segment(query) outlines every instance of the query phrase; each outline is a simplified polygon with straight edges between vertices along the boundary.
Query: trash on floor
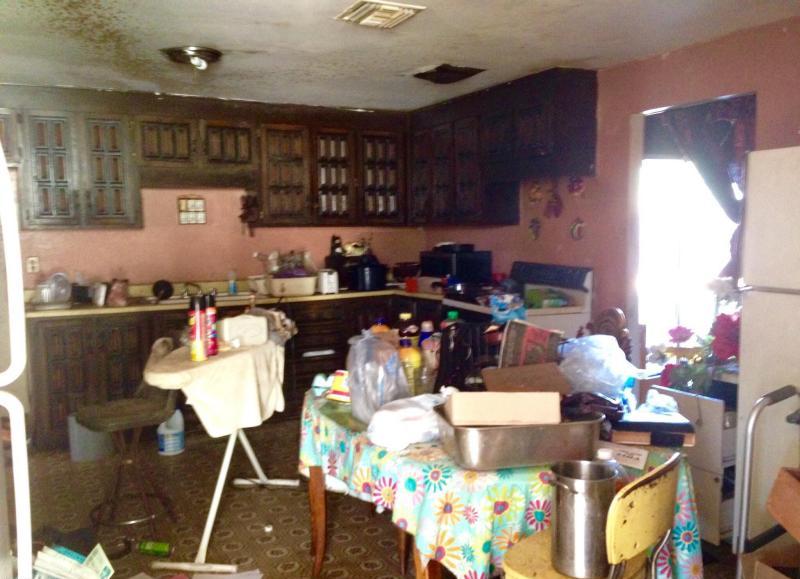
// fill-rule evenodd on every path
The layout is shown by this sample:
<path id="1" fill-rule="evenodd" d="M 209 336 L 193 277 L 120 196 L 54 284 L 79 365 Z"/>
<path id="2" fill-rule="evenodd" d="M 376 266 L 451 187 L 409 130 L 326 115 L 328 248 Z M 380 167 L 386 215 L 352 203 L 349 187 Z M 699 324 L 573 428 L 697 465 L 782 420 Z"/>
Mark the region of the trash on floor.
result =
<path id="1" fill-rule="evenodd" d="M 87 556 L 62 546 L 56 545 L 52 548 L 45 546 L 37 553 L 34 563 L 35 579 L 108 579 L 113 576 L 114 570 L 101 545 L 97 544 Z"/>

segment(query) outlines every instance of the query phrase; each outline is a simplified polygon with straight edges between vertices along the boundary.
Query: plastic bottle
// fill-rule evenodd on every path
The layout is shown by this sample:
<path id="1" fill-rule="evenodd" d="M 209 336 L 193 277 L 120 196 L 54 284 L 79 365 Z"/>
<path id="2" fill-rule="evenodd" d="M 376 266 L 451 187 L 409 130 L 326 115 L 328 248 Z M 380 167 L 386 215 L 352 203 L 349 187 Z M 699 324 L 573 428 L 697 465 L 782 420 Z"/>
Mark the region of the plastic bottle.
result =
<path id="1" fill-rule="evenodd" d="M 602 447 L 597 449 L 596 454 L 596 461 L 608 463 L 614 469 L 615 487 L 615 492 L 618 491 L 627 484 L 628 474 L 624 467 L 618 463 L 614 456 L 614 451 L 610 448 Z"/>
<path id="2" fill-rule="evenodd" d="M 204 296 L 200 295 L 190 297 L 190 307 L 188 313 L 190 356 L 192 361 L 204 361 L 207 359 L 206 352 L 206 334 L 205 311 L 205 301 Z"/>
<path id="3" fill-rule="evenodd" d="M 238 286 L 237 281 L 236 274 L 235 270 L 230 270 L 228 273 L 228 292 L 230 295 L 234 295 L 238 293 Z"/>
<path id="4" fill-rule="evenodd" d="M 400 338 L 400 347 L 398 351 L 398 355 L 412 395 L 420 394 L 421 388 L 421 378 L 422 358 L 419 349 L 413 346 L 410 338 Z"/>
<path id="5" fill-rule="evenodd" d="M 399 314 L 399 334 L 400 338 L 410 338 L 412 346 L 417 347 L 419 346 L 420 336 L 420 329 L 410 312 L 403 312 Z"/>
<path id="6" fill-rule="evenodd" d="M 157 429 L 158 447 L 159 454 L 165 456 L 172 456 L 182 453 L 185 449 L 184 419 L 180 410 L 176 409 L 172 416 L 166 421 L 160 424 Z"/>
<path id="7" fill-rule="evenodd" d="M 217 320 L 217 312 L 216 305 L 215 294 L 212 290 L 212 293 L 205 295 L 205 315 L 206 337 L 206 356 L 214 356 L 218 354 L 218 340 L 216 324 Z"/>
<path id="8" fill-rule="evenodd" d="M 391 330 L 390 329 L 386 322 L 385 318 L 381 318 L 383 317 L 377 319 L 375 323 L 370 327 L 370 331 L 373 333 L 387 332 Z"/>
<path id="9" fill-rule="evenodd" d="M 428 320 L 422 322 L 421 327 L 419 338 L 419 347 L 421 348 L 424 341 L 432 336 L 434 332 L 434 326 L 432 321 Z"/>
<path id="10" fill-rule="evenodd" d="M 446 319 L 442 321 L 440 325 L 440 329 L 443 330 L 450 326 L 459 321 L 459 316 L 458 311 L 454 310 L 448 310 Z"/>

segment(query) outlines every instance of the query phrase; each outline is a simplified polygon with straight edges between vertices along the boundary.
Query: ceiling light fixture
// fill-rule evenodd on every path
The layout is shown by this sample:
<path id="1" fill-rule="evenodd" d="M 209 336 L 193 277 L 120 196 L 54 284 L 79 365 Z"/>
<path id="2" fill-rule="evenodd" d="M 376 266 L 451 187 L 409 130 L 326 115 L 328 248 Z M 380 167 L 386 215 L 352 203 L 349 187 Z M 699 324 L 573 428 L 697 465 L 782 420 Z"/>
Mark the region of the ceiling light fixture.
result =
<path id="1" fill-rule="evenodd" d="M 200 71 L 206 70 L 209 64 L 217 62 L 222 57 L 222 52 L 213 48 L 193 46 L 186 46 L 182 47 L 176 47 L 166 48 L 161 50 L 168 58 L 174 62 L 182 64 L 190 64 Z"/>

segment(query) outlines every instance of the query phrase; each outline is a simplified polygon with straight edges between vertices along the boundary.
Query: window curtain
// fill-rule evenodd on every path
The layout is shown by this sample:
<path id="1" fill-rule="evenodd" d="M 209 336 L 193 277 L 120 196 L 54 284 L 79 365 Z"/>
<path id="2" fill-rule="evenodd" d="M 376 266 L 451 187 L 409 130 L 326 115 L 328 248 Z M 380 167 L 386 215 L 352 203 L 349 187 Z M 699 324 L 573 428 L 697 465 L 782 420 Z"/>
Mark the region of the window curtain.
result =
<path id="1" fill-rule="evenodd" d="M 723 277 L 731 277 L 735 280 L 740 277 L 741 253 L 741 226 L 744 204 L 743 199 L 737 198 L 734 185 L 745 195 L 745 176 L 747 153 L 755 148 L 755 94 L 717 100 L 699 105 L 670 109 L 658 114 L 663 126 L 672 137 L 678 149 L 685 159 L 693 162 L 717 201 L 730 219 L 739 225 L 731 236 L 731 259 L 719 274 Z"/>

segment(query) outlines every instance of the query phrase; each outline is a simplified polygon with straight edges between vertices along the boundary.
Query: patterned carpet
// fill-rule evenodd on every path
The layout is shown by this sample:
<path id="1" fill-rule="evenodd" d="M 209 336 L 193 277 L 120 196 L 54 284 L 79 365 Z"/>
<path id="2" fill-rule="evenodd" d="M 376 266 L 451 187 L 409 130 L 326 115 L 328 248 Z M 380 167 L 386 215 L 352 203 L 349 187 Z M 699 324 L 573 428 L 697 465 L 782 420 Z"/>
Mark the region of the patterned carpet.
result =
<path id="1" fill-rule="evenodd" d="M 241 570 L 258 569 L 267 577 L 310 577 L 311 569 L 309 519 L 305 480 L 298 489 L 238 489 L 228 486 L 224 491 L 207 561 L 218 563 L 237 563 Z M 145 529 L 135 535 L 141 539 L 167 540 L 175 546 L 173 561 L 190 561 L 194 559 L 227 439 L 210 439 L 200 430 L 187 434 L 187 451 L 175 457 L 162 457 L 157 454 L 155 441 L 147 441 L 144 451 L 158 479 L 175 504 L 178 515 L 177 524 L 164 519 L 159 536 L 151 538 Z M 329 541 L 323 577 L 334 578 L 386 579 L 400 577 L 395 528 L 385 516 L 375 514 L 367 503 L 334 494 L 329 494 Z M 31 459 L 32 494 L 34 530 L 48 525 L 64 532 L 88 526 L 90 509 L 102 498 L 112 468 L 108 461 L 72 463 L 67 452 L 34 453 Z M 248 431 L 248 436 L 268 475 L 278 478 L 295 478 L 299 431 L 297 421 L 274 421 Z M 155 573 L 148 568 L 153 557 L 132 553 L 112 561 L 116 571 L 115 577 L 126 578 L 143 571 L 155 577 L 170 577 L 170 573 Z M 237 445 L 229 476 L 252 476 L 252 470 L 241 448 Z M 121 538 L 117 532 L 101 532 L 100 539 L 107 551 L 113 551 Z M 274 526 L 273 533 L 265 533 L 267 523 Z"/>
<path id="2" fill-rule="evenodd" d="M 309 518 L 305 480 L 298 489 L 236 489 L 230 486 L 225 489 L 207 560 L 216 563 L 237 563 L 241 570 L 258 569 L 269 579 L 284 577 L 311 577 Z M 167 540 L 175 546 L 172 561 L 190 561 L 194 559 L 225 445 L 226 439 L 209 439 L 198 425 L 187 433 L 187 450 L 174 458 L 157 455 L 155 440 L 145 442 L 144 451 L 157 478 L 174 502 L 178 516 L 177 524 L 164 519 L 158 537 L 151 537 L 145 529 L 135 534 L 138 539 Z M 377 515 L 368 504 L 351 498 L 329 493 L 329 534 L 327 554 L 322 576 L 328 578 L 388 579 L 400 577 L 395 528 L 385 515 Z M 33 453 L 31 460 L 32 495 L 34 530 L 47 526 L 66 532 L 89 526 L 89 511 L 101 498 L 111 473 L 110 461 L 71 463 L 68 452 Z M 251 442 L 268 475 L 280 478 L 295 478 L 299 431 L 297 421 L 268 421 L 262 427 L 247 431 Z M 132 552 L 112 561 L 118 578 L 125 579 L 143 571 L 157 578 L 171 577 L 171 573 L 157 573 L 149 570 L 153 557 Z M 733 561 L 729 554 L 718 563 L 706 566 L 705 579 L 721 579 L 733 576 Z M 236 447 L 229 477 L 251 475 L 251 468 L 241 448 Z M 99 537 L 108 551 L 113 551 L 122 538 L 118 533 L 105 531 Z M 265 533 L 267 523 L 274 526 L 273 533 Z M 406 577 L 414 577 L 411 569 Z"/>

